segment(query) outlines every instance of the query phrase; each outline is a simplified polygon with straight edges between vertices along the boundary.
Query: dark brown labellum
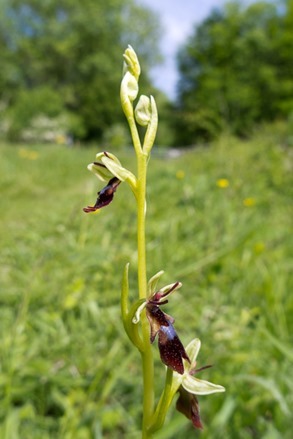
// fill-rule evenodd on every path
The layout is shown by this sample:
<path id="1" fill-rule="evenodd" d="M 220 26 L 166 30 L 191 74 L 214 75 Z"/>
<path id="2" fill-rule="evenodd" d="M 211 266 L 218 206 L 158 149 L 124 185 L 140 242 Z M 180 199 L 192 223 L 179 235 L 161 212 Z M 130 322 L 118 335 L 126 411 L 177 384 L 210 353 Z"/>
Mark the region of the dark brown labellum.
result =
<path id="1" fill-rule="evenodd" d="M 103 189 L 99 192 L 98 193 L 98 197 L 96 202 L 94 206 L 88 206 L 82 209 L 85 213 L 94 212 L 97 210 L 110 204 L 113 199 L 115 193 L 117 188 L 121 182 L 118 178 L 114 177 L 113 177 Z"/>
<path id="2" fill-rule="evenodd" d="M 169 367 L 180 374 L 184 374 L 183 358 L 190 362 L 185 350 L 173 326 L 174 320 L 172 317 L 162 311 L 159 306 L 151 303 L 148 303 L 146 307 L 146 312 L 150 325 L 151 331 L 150 340 L 152 344 L 156 336 L 158 333 L 158 345 L 162 362 Z"/>

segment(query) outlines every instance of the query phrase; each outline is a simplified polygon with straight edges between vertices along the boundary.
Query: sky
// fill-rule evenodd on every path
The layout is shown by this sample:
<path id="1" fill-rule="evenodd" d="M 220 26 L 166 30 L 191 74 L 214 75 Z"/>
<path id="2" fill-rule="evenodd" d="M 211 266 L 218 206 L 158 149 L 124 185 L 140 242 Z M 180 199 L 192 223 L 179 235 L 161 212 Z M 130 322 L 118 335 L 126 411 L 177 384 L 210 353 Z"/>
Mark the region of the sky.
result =
<path id="1" fill-rule="evenodd" d="M 174 99 L 176 96 L 176 83 L 178 79 L 178 74 L 176 68 L 176 53 L 180 46 L 185 42 L 187 38 L 192 32 L 194 25 L 198 24 L 209 15 L 213 8 L 221 7 L 227 2 L 224 0 L 137 0 L 140 4 L 145 5 L 155 11 L 159 14 L 163 29 L 163 33 L 160 43 L 160 47 L 165 61 L 159 66 L 152 69 L 151 74 L 154 85 L 166 93 L 169 98 Z M 246 0 L 242 3 L 251 3 L 256 0 Z"/>

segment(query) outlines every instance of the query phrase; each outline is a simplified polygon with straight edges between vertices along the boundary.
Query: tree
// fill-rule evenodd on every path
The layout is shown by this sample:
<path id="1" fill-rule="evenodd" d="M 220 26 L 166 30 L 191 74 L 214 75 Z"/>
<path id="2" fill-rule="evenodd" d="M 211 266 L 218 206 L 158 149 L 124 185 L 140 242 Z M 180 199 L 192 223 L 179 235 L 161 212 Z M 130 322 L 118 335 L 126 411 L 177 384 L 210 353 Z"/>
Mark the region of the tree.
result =
<path id="1" fill-rule="evenodd" d="M 178 86 L 178 116 L 179 132 L 184 134 L 180 142 L 191 143 L 200 138 L 208 140 L 226 128 L 239 135 L 247 135 L 255 124 L 264 121 L 269 121 L 288 116 L 293 110 L 292 92 L 293 88 L 292 66 L 293 57 L 292 10 L 292 0 L 282 2 L 267 3 L 263 2 L 256 3 L 244 8 L 237 2 L 228 3 L 223 10 L 215 10 L 194 32 L 178 55 L 180 78 Z"/>
<path id="2" fill-rule="evenodd" d="M 118 91 L 122 73 L 117 68 L 121 62 L 121 54 L 129 42 L 134 46 L 149 67 L 158 60 L 157 41 L 160 27 L 157 18 L 146 8 L 136 5 L 134 0 L 49 0 L 44 1 L 34 0 L 2 0 L 0 24 L 1 65 L 0 80 L 0 103 L 10 121 L 10 133 L 16 137 L 31 120 L 40 113 L 50 118 L 65 115 L 68 122 L 68 129 L 77 137 L 82 139 L 101 138 L 106 129 L 113 124 L 119 124 L 123 117 L 120 108 Z M 29 106 L 30 112 L 22 111 Z"/>

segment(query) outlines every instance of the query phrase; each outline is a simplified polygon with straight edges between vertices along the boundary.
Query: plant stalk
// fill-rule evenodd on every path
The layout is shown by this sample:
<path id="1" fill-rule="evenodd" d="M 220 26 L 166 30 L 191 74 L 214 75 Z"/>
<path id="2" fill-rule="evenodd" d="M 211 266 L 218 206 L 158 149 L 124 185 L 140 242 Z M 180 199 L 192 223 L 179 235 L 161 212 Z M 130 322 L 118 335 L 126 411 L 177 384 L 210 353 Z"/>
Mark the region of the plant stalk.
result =
<path id="1" fill-rule="evenodd" d="M 165 384 L 164 389 L 153 418 L 153 422 L 150 427 L 148 431 L 152 433 L 162 428 L 163 424 L 164 424 L 166 415 L 168 411 L 171 401 L 172 403 L 173 395 L 171 394 L 172 388 L 173 372 L 171 368 L 167 368 L 166 375 Z"/>
<path id="2" fill-rule="evenodd" d="M 137 215 L 137 235 L 138 257 L 138 278 L 139 298 L 143 299 L 147 299 L 147 285 L 146 262 L 146 250 L 145 227 L 146 186 L 147 164 L 147 156 L 141 151 L 137 154 L 137 162 L 138 170 L 137 174 L 138 178 Z M 143 378 L 143 411 L 142 434 L 143 439 L 148 439 L 152 437 L 148 430 L 154 409 L 154 370 L 152 348 L 150 343 L 149 326 L 146 316 L 143 314 L 141 319 L 142 323 L 142 336 L 144 349 L 141 353 L 142 358 Z"/>

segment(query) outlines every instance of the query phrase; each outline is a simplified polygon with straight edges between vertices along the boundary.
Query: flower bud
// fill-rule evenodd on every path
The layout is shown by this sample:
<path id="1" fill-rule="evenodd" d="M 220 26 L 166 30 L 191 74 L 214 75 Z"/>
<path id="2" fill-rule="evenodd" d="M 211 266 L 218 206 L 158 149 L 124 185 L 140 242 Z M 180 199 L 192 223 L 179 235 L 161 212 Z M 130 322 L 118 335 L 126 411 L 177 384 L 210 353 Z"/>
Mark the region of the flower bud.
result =
<path id="1" fill-rule="evenodd" d="M 136 54 L 132 47 L 129 44 L 128 47 L 125 51 L 123 56 L 125 61 L 124 63 L 123 70 L 123 75 L 124 75 L 128 72 L 130 72 L 135 78 L 138 81 L 139 76 L 141 71 L 139 62 Z"/>
<path id="2" fill-rule="evenodd" d="M 132 172 L 125 168 L 121 166 L 121 164 L 116 162 L 107 156 L 109 154 L 107 153 L 108 154 L 101 158 L 102 162 L 106 167 L 112 174 L 113 175 L 121 181 L 125 181 L 128 182 L 134 192 L 135 192 L 137 184 L 136 179 L 136 178 Z"/>
<path id="3" fill-rule="evenodd" d="M 141 95 L 135 109 L 135 118 L 138 124 L 142 126 L 147 126 L 149 123 L 151 119 L 151 111 L 150 98 L 144 95 Z"/>
<path id="4" fill-rule="evenodd" d="M 124 76 L 121 83 L 120 93 L 121 103 L 124 112 L 126 116 L 127 117 L 131 115 L 133 115 L 133 111 L 132 102 L 136 99 L 138 92 L 138 83 L 135 77 L 128 70 Z"/>

